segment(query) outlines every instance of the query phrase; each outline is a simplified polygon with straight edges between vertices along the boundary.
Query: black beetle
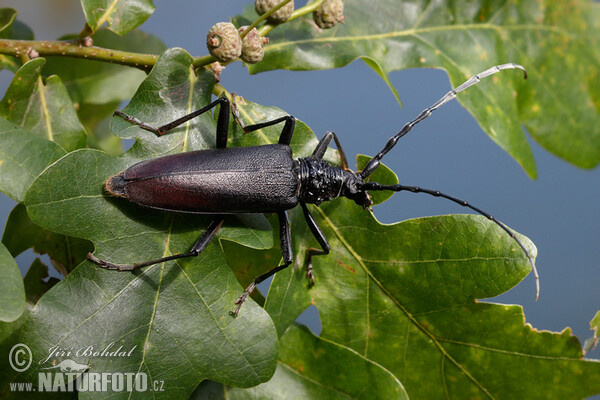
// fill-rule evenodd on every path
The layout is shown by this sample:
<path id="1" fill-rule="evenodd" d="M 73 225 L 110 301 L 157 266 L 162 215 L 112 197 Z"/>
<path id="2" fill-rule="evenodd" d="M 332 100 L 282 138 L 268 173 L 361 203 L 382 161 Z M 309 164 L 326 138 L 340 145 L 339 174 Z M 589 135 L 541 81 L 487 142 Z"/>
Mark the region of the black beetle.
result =
<path id="1" fill-rule="evenodd" d="M 434 104 L 424 110 L 389 140 L 381 151 L 371 159 L 361 172 L 355 173 L 348 168 L 348 163 L 337 136 L 329 131 L 320 141 L 310 157 L 294 159 L 289 145 L 294 131 L 295 117 L 286 116 L 270 121 L 243 127 L 246 133 L 284 122 L 278 144 L 236 148 L 226 148 L 229 124 L 230 104 L 226 98 L 220 98 L 203 108 L 158 128 L 153 127 L 118 110 L 114 114 L 159 136 L 220 104 L 216 136 L 217 148 L 170 155 L 141 162 L 108 179 L 104 188 L 113 195 L 147 207 L 176 212 L 204 214 L 214 214 L 215 218 L 189 252 L 129 265 L 118 265 L 97 258 L 90 253 L 88 258 L 104 268 L 126 271 L 179 258 L 196 256 L 203 251 L 223 223 L 224 214 L 243 213 L 277 213 L 279 219 L 280 241 L 284 263 L 255 278 L 236 302 L 237 306 L 232 313 L 237 315 L 242 305 L 257 284 L 290 265 L 293 260 L 289 225 L 285 211 L 300 204 L 310 229 L 322 249 L 309 248 L 307 256 L 307 275 L 310 285 L 314 284 L 311 256 L 330 253 L 330 245 L 305 204 L 317 204 L 340 197 L 350 198 L 365 209 L 372 205 L 368 191 L 407 191 L 445 198 L 470 209 L 492 220 L 511 236 L 522 249 L 532 266 L 539 295 L 539 279 L 535 264 L 524 246 L 507 227 L 485 212 L 464 201 L 439 192 L 413 186 L 385 185 L 364 181 L 379 165 L 381 160 L 412 127 L 429 116 L 433 111 L 454 98 L 456 94 L 477 83 L 483 78 L 505 69 L 519 69 L 526 73 L 522 66 L 510 63 L 493 67 L 473 77 L 449 92 Z M 321 159 L 333 139 L 339 151 L 342 167 L 333 166 Z"/>

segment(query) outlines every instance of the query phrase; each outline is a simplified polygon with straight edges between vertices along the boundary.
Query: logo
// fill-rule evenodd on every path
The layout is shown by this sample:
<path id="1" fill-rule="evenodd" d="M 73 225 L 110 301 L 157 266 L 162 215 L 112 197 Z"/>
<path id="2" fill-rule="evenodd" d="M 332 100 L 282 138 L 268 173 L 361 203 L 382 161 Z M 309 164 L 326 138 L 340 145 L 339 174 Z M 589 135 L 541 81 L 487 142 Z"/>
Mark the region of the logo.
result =
<path id="1" fill-rule="evenodd" d="M 164 381 L 160 380 L 149 381 L 146 372 L 116 372 L 96 371 L 92 368 L 93 364 L 89 359 L 104 359 L 129 358 L 138 346 L 128 347 L 111 343 L 101 347 L 92 345 L 80 347 L 70 347 L 54 346 L 48 349 L 46 357 L 38 362 L 37 386 L 32 382 L 10 382 L 10 391 L 15 392 L 98 392 L 143 392 L 147 391 L 160 392 L 164 391 Z M 12 347 L 9 354 L 9 364 L 17 372 L 23 372 L 30 368 L 32 364 L 33 356 L 30 348 L 21 342 Z M 90 364 L 80 362 L 75 360 L 84 360 Z"/>
<path id="2" fill-rule="evenodd" d="M 40 368 L 40 370 L 55 369 L 59 369 L 62 373 L 70 372 L 77 373 L 84 372 L 90 368 L 90 366 L 85 364 L 80 364 L 70 359 L 66 359 L 54 366 L 44 368 Z"/>
<path id="3" fill-rule="evenodd" d="M 27 370 L 31 365 L 32 361 L 32 353 L 30 349 L 26 344 L 18 343 L 11 348 L 9 355 L 9 363 L 12 368 L 17 372 L 23 372 Z"/>

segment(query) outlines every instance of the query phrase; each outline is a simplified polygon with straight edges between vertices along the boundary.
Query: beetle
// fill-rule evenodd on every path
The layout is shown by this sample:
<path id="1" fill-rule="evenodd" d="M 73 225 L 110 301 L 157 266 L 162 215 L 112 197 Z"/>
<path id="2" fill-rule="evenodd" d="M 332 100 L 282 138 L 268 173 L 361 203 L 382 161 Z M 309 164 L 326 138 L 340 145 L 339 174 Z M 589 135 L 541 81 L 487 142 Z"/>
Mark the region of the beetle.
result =
<path id="1" fill-rule="evenodd" d="M 246 133 L 280 123 L 284 124 L 277 144 L 234 148 L 226 148 L 231 107 L 229 100 L 223 97 L 198 110 L 157 128 L 118 110 L 114 114 L 141 128 L 160 135 L 220 105 L 217 119 L 216 148 L 169 155 L 140 162 L 109 178 L 104 187 L 111 194 L 143 206 L 175 212 L 214 215 L 212 222 L 189 251 L 131 265 L 121 265 L 102 260 L 89 253 L 88 258 L 103 268 L 126 271 L 181 258 L 197 256 L 205 249 L 221 226 L 226 214 L 245 213 L 276 213 L 278 217 L 281 249 L 284 263 L 254 278 L 235 303 L 236 307 L 232 314 L 236 316 L 245 301 L 259 283 L 293 263 L 290 231 L 286 211 L 300 205 L 309 228 L 321 248 L 308 248 L 307 253 L 307 277 L 311 287 L 314 283 L 312 256 L 328 254 L 331 248 L 326 238 L 308 209 L 306 204 L 318 204 L 345 196 L 367 210 L 372 204 L 369 191 L 407 191 L 441 197 L 468 208 L 490 219 L 511 236 L 522 249 L 532 267 L 536 283 L 536 300 L 539 293 L 539 277 L 533 260 L 525 247 L 509 229 L 490 214 L 459 199 L 434 190 L 397 184 L 385 185 L 375 182 L 365 182 L 366 178 L 379 166 L 382 158 L 395 146 L 399 139 L 438 108 L 454 98 L 460 92 L 477 83 L 484 78 L 506 69 L 520 69 L 527 76 L 525 68 L 517 64 L 509 63 L 492 67 L 476 75 L 450 91 L 408 123 L 386 143 L 382 150 L 373 157 L 359 173 L 351 171 L 339 140 L 334 132 L 327 132 L 319 142 L 310 157 L 294 159 L 290 145 L 294 131 L 295 117 L 288 115 L 269 121 L 247 126 L 240 124 L 234 103 L 233 114 Z M 333 139 L 341 157 L 341 168 L 328 163 L 322 158 Z"/>

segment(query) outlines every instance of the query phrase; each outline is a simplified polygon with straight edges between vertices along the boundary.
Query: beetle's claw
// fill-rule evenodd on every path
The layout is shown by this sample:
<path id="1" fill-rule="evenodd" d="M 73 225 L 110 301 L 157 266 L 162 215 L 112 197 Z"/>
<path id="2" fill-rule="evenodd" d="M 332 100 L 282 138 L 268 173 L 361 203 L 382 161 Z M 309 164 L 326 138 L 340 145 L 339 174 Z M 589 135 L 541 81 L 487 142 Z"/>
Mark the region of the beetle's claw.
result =
<path id="1" fill-rule="evenodd" d="M 247 296 L 247 294 L 245 291 L 235 302 L 235 303 L 237 306 L 234 310 L 229 312 L 230 315 L 235 318 L 237 317 L 242 306 Z"/>
<path id="2" fill-rule="evenodd" d="M 312 264 L 308 264 L 307 267 L 306 277 L 308 280 L 308 286 L 309 288 L 313 287 L 315 283 L 313 271 L 312 266 Z"/>

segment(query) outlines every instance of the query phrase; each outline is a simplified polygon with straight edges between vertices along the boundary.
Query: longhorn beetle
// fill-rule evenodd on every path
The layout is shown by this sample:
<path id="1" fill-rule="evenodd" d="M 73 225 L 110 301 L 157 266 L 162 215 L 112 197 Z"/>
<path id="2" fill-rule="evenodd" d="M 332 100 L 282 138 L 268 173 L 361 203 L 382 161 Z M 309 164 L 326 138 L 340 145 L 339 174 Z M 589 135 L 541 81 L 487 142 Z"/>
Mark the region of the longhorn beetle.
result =
<path id="1" fill-rule="evenodd" d="M 329 254 L 330 245 L 305 204 L 318 204 L 340 197 L 347 197 L 366 209 L 373 205 L 368 191 L 406 191 L 442 197 L 487 217 L 509 234 L 522 249 L 532 267 L 536 283 L 536 300 L 539 293 L 539 277 L 533 260 L 524 246 L 506 226 L 484 211 L 464 201 L 437 191 L 414 186 L 388 185 L 364 181 L 379 165 L 381 160 L 396 144 L 398 140 L 439 107 L 456 97 L 458 93 L 477 83 L 482 79 L 505 69 L 521 69 L 527 77 L 524 67 L 510 63 L 493 67 L 471 78 L 448 93 L 409 122 L 395 135 L 391 137 L 381 151 L 370 160 L 361 172 L 352 172 L 337 136 L 332 132 L 327 132 L 319 142 L 310 157 L 293 159 L 290 146 L 296 119 L 288 115 L 269 121 L 243 127 L 245 133 L 284 122 L 278 144 L 235 148 L 226 148 L 229 124 L 230 104 L 224 96 L 198 110 L 157 128 L 117 110 L 114 114 L 143 129 L 161 135 L 219 105 L 216 136 L 216 148 L 175 154 L 140 162 L 109 178 L 105 184 L 106 190 L 113 195 L 147 207 L 176 212 L 216 215 L 189 252 L 129 265 L 118 265 L 98 258 L 90 253 L 88 258 L 103 268 L 127 271 L 180 258 L 197 256 L 205 249 L 223 223 L 225 214 L 244 213 L 278 213 L 280 240 L 283 263 L 256 277 L 237 300 L 233 316 L 237 315 L 243 303 L 259 283 L 293 263 L 290 232 L 286 211 L 300 204 L 307 224 L 322 249 L 310 248 L 307 252 L 307 276 L 310 285 L 314 284 L 311 256 Z M 323 157 L 332 139 L 338 149 L 341 160 L 341 168 L 328 164 Z"/>

